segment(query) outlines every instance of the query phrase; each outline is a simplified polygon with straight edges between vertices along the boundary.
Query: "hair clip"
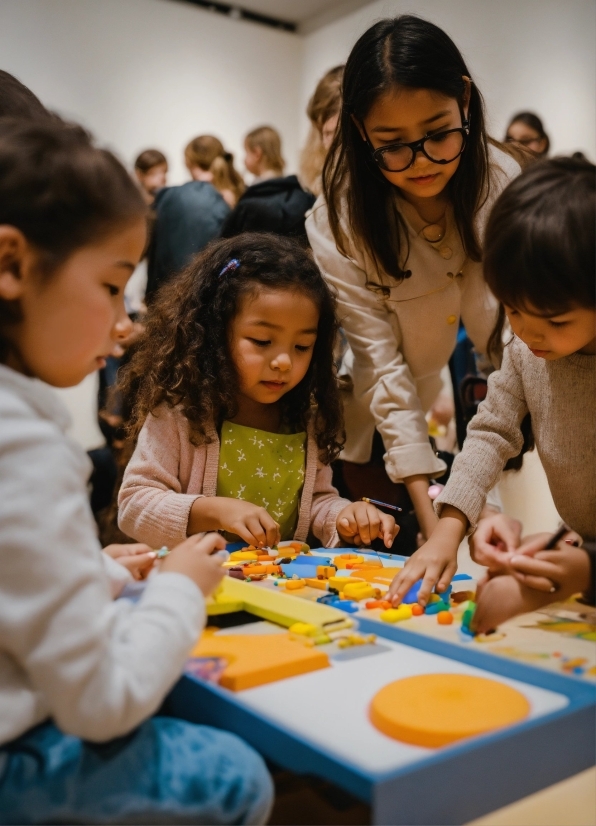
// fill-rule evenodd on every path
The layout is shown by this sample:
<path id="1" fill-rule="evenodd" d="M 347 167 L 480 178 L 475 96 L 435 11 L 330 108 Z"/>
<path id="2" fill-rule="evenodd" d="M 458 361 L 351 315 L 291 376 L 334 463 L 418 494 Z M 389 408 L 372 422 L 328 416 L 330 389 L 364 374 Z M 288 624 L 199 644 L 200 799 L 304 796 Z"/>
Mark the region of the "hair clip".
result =
<path id="1" fill-rule="evenodd" d="M 228 272 L 237 270 L 240 266 L 240 261 L 237 259 L 231 259 L 224 267 L 220 272 L 219 275 L 220 278 Z"/>

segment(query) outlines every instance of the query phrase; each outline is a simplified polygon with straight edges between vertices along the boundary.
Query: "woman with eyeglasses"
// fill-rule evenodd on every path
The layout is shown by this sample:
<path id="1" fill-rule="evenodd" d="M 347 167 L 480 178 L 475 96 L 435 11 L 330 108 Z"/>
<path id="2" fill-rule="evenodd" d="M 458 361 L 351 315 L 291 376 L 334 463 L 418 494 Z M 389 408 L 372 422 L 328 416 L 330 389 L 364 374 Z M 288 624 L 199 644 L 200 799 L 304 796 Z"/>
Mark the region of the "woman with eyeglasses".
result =
<path id="1" fill-rule="evenodd" d="M 460 318 L 478 353 L 487 354 L 489 338 L 497 317 L 497 303 L 484 281 L 481 262 L 483 229 L 493 202 L 509 181 L 521 171 L 516 161 L 486 135 L 483 101 L 459 50 L 445 32 L 430 22 L 406 15 L 377 22 L 356 42 L 345 67 L 339 125 L 323 171 L 323 192 L 307 221 L 307 232 L 317 261 L 328 280 L 338 291 L 340 319 L 351 347 L 340 373 L 349 374 L 344 401 L 347 440 L 343 458 L 343 481 L 351 498 L 372 497 L 413 510 L 423 537 L 428 537 L 437 521 L 429 494 L 429 479 L 440 477 L 447 468 L 431 447 L 425 415 L 442 389 L 440 374 L 455 349 Z M 401 544 L 393 548 L 404 554 L 416 550 L 416 530 L 406 529 L 402 518 Z M 494 352 L 491 359 L 497 364 L 500 354 Z M 402 543 L 409 534 L 409 548 Z"/>

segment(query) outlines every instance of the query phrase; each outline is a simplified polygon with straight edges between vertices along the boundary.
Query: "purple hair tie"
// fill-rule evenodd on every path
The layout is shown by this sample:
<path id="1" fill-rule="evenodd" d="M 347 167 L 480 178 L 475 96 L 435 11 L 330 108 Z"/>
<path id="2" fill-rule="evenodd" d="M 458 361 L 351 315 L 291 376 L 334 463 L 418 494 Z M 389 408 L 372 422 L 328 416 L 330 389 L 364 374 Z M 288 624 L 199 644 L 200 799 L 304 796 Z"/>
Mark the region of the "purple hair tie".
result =
<path id="1" fill-rule="evenodd" d="M 237 259 L 231 259 L 224 267 L 219 274 L 220 278 L 229 272 L 237 270 L 240 266 L 240 261 Z"/>

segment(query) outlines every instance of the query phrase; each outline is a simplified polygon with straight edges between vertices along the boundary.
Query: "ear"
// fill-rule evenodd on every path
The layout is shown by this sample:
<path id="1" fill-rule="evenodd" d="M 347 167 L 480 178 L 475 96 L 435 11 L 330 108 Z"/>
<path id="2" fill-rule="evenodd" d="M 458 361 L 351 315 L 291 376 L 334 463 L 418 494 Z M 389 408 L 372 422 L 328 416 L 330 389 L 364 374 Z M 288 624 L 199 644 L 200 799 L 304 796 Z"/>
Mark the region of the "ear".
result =
<path id="1" fill-rule="evenodd" d="M 464 82 L 465 87 L 462 102 L 462 107 L 464 118 L 469 121 L 469 109 L 471 94 L 472 80 L 467 76 L 462 76 L 462 79 Z"/>
<path id="2" fill-rule="evenodd" d="M 20 298 L 24 290 L 23 266 L 28 256 L 29 246 L 21 231 L 11 225 L 0 225 L 0 298 L 6 301 L 12 301 Z"/>
<path id="3" fill-rule="evenodd" d="M 355 114 L 351 114 L 350 116 L 353 122 L 361 136 L 362 140 L 366 142 L 367 138 L 364 129 L 362 125 L 354 115 Z"/>

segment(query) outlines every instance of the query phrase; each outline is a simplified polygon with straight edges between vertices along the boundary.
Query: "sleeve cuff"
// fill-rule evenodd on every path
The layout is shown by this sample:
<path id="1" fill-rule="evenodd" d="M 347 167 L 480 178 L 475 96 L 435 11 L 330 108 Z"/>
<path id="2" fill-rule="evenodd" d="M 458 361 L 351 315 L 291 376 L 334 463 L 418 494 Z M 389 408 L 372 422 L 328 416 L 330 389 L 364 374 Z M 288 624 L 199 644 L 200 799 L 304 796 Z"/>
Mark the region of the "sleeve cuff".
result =
<path id="1" fill-rule="evenodd" d="M 190 578 L 183 574 L 175 572 L 165 572 L 159 574 L 150 580 L 141 599 L 143 607 L 156 603 L 167 604 L 168 608 L 175 611 L 182 619 L 189 633 L 188 645 L 192 645 L 204 626 L 206 618 L 206 607 L 204 595 L 198 587 Z"/>
<path id="2" fill-rule="evenodd" d="M 467 517 L 469 524 L 467 535 L 469 535 L 475 530 L 486 500 L 485 494 L 473 487 L 469 479 L 460 482 L 452 476 L 447 485 L 434 502 L 434 506 L 436 513 L 440 518 L 442 510 L 445 505 L 450 505 L 458 509 Z"/>
<path id="3" fill-rule="evenodd" d="M 332 548 L 341 547 L 342 540 L 337 531 L 337 518 L 340 512 L 351 503 L 349 500 L 342 499 L 338 499 L 330 508 L 325 520 L 323 536 L 323 544 L 325 548 Z"/>
<path id="4" fill-rule="evenodd" d="M 125 587 L 135 581 L 130 571 L 102 550 L 101 555 L 104 566 L 109 582 L 112 599 L 116 599 L 121 594 Z"/>
<path id="5" fill-rule="evenodd" d="M 420 474 L 436 477 L 443 475 L 447 468 L 446 464 L 435 455 L 430 442 L 425 443 L 413 444 L 390 448 L 384 455 L 386 471 L 392 482 L 399 483 L 408 477 Z"/>

